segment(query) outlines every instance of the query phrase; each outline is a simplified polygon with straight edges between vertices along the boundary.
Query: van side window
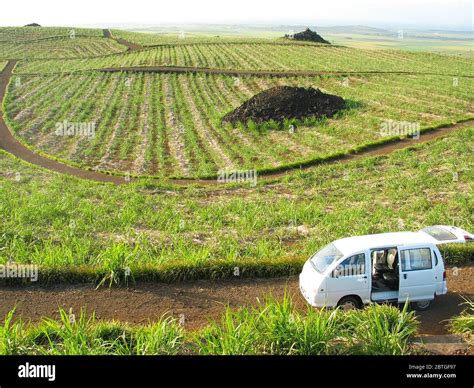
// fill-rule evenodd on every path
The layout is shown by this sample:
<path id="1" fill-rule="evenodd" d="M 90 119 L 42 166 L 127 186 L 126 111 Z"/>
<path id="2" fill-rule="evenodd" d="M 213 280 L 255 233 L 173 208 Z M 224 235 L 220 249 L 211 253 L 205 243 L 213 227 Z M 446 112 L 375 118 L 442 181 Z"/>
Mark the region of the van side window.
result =
<path id="1" fill-rule="evenodd" d="M 418 248 L 416 249 L 410 249 L 401 251 L 401 256 L 402 272 L 411 271 L 431 269 L 432 267 L 432 263 L 431 250 L 428 248 Z"/>
<path id="2" fill-rule="evenodd" d="M 433 251 L 435 259 L 435 267 L 438 266 L 439 262 L 439 259 L 437 254 L 436 251 Z"/>
<path id="3" fill-rule="evenodd" d="M 361 253 L 350 257 L 346 259 L 340 264 L 337 266 L 333 272 L 333 277 L 338 278 L 343 277 L 356 276 L 365 274 L 365 254 Z"/>

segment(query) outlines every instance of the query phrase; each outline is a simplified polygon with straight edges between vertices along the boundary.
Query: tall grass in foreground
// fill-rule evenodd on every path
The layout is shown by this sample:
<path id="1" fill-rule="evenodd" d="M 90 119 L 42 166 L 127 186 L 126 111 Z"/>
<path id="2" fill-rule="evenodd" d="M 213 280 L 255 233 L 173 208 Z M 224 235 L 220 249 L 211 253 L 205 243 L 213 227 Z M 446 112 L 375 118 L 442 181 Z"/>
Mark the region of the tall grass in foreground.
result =
<path id="1" fill-rule="evenodd" d="M 468 335 L 472 336 L 474 332 L 474 301 L 469 299 L 465 299 L 465 303 L 466 307 L 464 311 L 460 315 L 455 317 L 451 319 L 450 324 L 450 328 L 453 333 L 463 335 Z"/>
<path id="2" fill-rule="evenodd" d="M 105 250 L 103 254 L 99 256 L 98 261 L 102 260 L 102 265 L 104 272 L 103 276 L 97 287 L 101 286 L 108 282 L 109 288 L 113 285 L 123 285 L 128 286 L 130 277 L 133 283 L 134 282 L 134 278 L 130 268 L 130 262 L 136 253 L 137 247 L 134 248 L 133 252 L 129 253 L 127 251 L 127 247 L 123 244 L 114 244 Z"/>
<path id="3" fill-rule="evenodd" d="M 6 316 L 4 320 L 3 326 L 0 326 L 0 355 L 16 355 L 24 353 L 26 349 L 23 333 L 24 333 L 24 327 L 23 322 L 19 320 L 15 322 L 13 320 L 15 309 L 12 309 Z"/>
<path id="4" fill-rule="evenodd" d="M 344 312 L 338 309 L 327 309 L 317 310 L 309 308 L 304 315 L 299 312 L 289 296 L 285 295 L 281 302 L 270 298 L 256 307 L 244 307 L 234 311 L 228 308 L 221 319 L 196 332 L 187 332 L 171 317 L 163 317 L 156 322 L 145 325 L 132 325 L 116 322 L 98 322 L 93 314 L 89 316 L 82 310 L 77 317 L 61 309 L 58 320 L 46 318 L 36 325 L 24 325 L 21 320 L 13 322 L 14 309 L 6 316 L 4 325 L 0 329 L 0 354 L 87 355 L 165 355 L 188 354 L 215 355 L 328 355 L 335 354 L 404 355 L 410 352 L 409 341 L 416 332 L 418 322 L 413 313 L 390 306 L 374 305 L 359 311 Z"/>
<path id="5" fill-rule="evenodd" d="M 270 298 L 258 308 L 242 308 L 234 312 L 228 308 L 220 323 L 214 322 L 200 332 L 197 337 L 198 352 L 202 354 L 241 355 L 264 354 L 279 355 L 363 354 L 403 355 L 409 353 L 409 341 L 416 332 L 418 323 L 413 312 L 407 312 L 406 308 L 402 311 L 393 306 L 373 305 L 363 310 L 346 313 L 340 310 L 316 310 L 309 308 L 305 315 L 298 313 L 290 297 L 286 295 L 281 303 Z"/>
<path id="6" fill-rule="evenodd" d="M 6 315 L 4 326 L 0 330 L 0 355 L 38 354 L 45 355 L 160 355 L 179 354 L 182 350 L 184 335 L 182 327 L 174 320 L 168 317 L 163 317 L 156 322 L 147 325 L 133 326 L 117 322 L 101 322 L 97 321 L 94 314 L 88 316 L 83 309 L 77 317 L 70 312 L 59 309 L 59 319 L 44 318 L 41 322 L 35 325 L 24 325 L 21 321 L 13 322 L 14 309 Z"/>
<path id="7" fill-rule="evenodd" d="M 374 304 L 361 311 L 353 311 L 349 312 L 347 317 L 349 330 L 357 340 L 355 342 L 351 352 L 358 354 L 383 355 L 402 355 L 407 353 L 409 349 L 409 340 L 416 334 L 418 323 L 415 318 L 415 312 L 408 312 L 408 304 L 406 302 L 402 311 L 394 307 L 386 305 L 378 305 Z"/>

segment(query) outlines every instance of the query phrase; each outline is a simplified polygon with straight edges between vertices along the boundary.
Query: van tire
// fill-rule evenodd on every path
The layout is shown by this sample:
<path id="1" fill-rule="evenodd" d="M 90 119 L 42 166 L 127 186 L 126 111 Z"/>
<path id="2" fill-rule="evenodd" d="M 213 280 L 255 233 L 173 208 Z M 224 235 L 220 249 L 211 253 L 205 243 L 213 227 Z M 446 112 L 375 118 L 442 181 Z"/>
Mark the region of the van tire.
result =
<path id="1" fill-rule="evenodd" d="M 434 300 L 426 300 L 424 301 L 413 302 L 411 303 L 411 307 L 413 310 L 420 311 L 424 311 L 428 310 L 432 307 L 433 301 Z"/>
<path id="2" fill-rule="evenodd" d="M 358 309 L 362 308 L 361 303 L 358 299 L 358 298 L 351 296 L 346 296 L 348 297 L 344 297 L 338 302 L 337 306 L 342 308 L 340 309 L 345 310 L 349 310 Z"/>

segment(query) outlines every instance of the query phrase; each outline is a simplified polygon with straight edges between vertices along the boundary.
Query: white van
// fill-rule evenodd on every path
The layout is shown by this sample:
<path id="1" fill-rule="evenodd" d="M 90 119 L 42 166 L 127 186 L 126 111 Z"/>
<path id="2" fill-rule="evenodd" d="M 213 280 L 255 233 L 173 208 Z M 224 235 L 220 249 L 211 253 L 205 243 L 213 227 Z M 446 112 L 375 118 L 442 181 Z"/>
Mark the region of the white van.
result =
<path id="1" fill-rule="evenodd" d="M 359 308 L 371 302 L 394 302 L 403 303 L 409 300 L 417 310 L 427 310 L 436 296 L 447 294 L 446 275 L 442 255 L 430 237 L 423 233 L 400 232 L 353 237 L 337 240 L 318 251 L 305 264 L 299 279 L 301 292 L 308 303 L 315 307 L 331 307 L 340 306 L 344 309 Z"/>

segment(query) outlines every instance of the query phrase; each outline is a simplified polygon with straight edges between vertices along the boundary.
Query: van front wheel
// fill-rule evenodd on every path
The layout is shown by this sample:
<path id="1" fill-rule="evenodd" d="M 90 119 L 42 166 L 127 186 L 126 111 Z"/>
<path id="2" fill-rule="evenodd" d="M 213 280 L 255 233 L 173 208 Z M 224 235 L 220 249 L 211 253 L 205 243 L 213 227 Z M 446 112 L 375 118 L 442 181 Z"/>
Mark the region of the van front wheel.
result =
<path id="1" fill-rule="evenodd" d="M 433 300 L 424 300 L 426 301 L 422 301 L 412 302 L 412 308 L 417 311 L 425 311 L 430 309 L 432 305 Z"/>
<path id="2" fill-rule="evenodd" d="M 361 308 L 361 304 L 357 298 L 350 296 L 341 299 L 338 303 L 338 307 L 341 307 L 342 310 L 345 311 L 353 310 Z"/>

